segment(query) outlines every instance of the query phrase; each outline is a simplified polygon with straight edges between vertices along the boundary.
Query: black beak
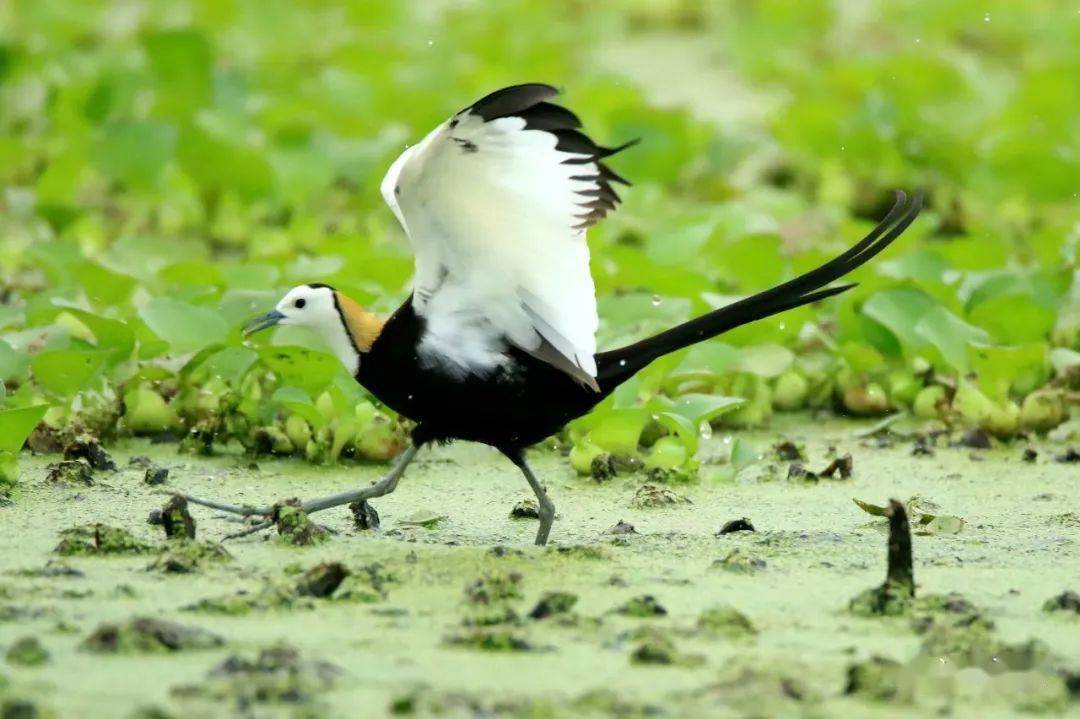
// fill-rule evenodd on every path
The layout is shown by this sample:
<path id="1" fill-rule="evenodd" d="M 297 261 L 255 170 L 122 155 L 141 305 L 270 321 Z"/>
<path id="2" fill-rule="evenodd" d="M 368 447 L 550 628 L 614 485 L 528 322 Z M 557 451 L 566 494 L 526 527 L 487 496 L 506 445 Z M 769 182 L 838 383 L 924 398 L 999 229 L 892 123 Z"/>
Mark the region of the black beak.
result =
<path id="1" fill-rule="evenodd" d="M 272 310 L 264 315 L 255 318 L 247 323 L 244 328 L 244 335 L 249 336 L 255 333 L 274 326 L 278 324 L 286 315 L 276 310 Z"/>

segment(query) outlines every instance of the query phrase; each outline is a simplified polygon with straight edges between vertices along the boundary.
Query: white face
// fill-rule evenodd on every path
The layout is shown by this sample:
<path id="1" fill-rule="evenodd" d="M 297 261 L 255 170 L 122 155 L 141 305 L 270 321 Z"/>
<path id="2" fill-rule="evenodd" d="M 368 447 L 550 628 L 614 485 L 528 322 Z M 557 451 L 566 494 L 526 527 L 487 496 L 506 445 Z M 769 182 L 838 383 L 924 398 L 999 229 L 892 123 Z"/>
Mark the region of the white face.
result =
<path id="1" fill-rule="evenodd" d="M 324 333 L 330 330 L 342 329 L 341 320 L 334 299 L 333 291 L 327 287 L 313 287 L 306 285 L 301 285 L 289 291 L 275 308 L 282 316 L 277 324 L 304 326 L 311 327 Z"/>

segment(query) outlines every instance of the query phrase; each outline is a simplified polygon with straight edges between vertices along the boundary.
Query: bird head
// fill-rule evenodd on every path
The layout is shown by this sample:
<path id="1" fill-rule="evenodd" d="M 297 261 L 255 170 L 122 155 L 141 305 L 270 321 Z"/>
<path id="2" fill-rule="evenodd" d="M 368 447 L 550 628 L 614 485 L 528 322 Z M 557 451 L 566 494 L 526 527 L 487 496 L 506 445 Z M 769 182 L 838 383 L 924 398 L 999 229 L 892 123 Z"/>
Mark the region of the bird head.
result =
<path id="1" fill-rule="evenodd" d="M 250 321 L 244 328 L 245 337 L 274 326 L 296 326 L 307 327 L 315 331 L 338 357 L 350 372 L 355 373 L 358 369 L 361 355 L 369 350 L 381 331 L 383 322 L 353 300 L 328 285 L 313 283 L 298 286 L 288 291 L 272 310 Z"/>

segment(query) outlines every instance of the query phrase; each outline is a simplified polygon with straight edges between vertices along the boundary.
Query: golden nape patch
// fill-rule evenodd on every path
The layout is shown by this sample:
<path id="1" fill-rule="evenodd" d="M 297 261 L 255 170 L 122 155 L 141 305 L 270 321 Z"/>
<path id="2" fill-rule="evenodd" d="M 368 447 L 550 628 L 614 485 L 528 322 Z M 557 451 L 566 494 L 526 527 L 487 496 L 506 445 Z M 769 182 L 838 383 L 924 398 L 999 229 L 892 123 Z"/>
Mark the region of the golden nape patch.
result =
<path id="1" fill-rule="evenodd" d="M 383 329 L 384 321 L 362 307 L 352 299 L 339 292 L 334 293 L 347 330 L 356 346 L 362 352 L 368 352 Z"/>

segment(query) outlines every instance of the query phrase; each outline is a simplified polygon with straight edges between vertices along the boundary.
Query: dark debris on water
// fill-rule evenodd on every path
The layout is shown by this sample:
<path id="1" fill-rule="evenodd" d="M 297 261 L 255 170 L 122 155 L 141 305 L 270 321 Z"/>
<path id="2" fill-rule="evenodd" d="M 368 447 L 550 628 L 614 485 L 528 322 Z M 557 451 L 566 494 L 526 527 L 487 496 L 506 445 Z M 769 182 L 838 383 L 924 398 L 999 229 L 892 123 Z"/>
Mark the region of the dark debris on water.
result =
<path id="1" fill-rule="evenodd" d="M 734 519 L 727 522 L 717 531 L 717 536 L 740 532 L 755 532 L 756 530 L 749 518 L 743 517 L 742 518 Z"/>

